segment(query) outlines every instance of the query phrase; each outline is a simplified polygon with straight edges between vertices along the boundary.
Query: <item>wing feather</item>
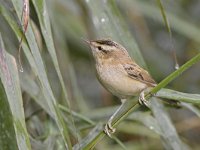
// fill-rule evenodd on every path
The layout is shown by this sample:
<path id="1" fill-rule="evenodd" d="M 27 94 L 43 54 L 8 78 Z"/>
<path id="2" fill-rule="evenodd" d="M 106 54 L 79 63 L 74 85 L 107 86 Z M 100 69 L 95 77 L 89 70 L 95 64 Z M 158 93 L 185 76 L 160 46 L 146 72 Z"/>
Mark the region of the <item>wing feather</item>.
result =
<path id="1" fill-rule="evenodd" d="M 156 82 L 154 80 L 147 71 L 143 69 L 136 64 L 123 64 L 123 66 L 129 77 L 130 77 L 145 83 L 151 86 L 156 86 Z"/>

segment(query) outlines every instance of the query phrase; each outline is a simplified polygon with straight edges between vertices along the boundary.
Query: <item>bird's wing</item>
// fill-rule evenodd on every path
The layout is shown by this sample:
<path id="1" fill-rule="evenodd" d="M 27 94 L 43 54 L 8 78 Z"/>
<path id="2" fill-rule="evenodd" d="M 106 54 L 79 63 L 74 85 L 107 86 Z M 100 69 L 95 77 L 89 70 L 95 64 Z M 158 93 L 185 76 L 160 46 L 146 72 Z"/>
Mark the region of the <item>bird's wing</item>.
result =
<path id="1" fill-rule="evenodd" d="M 143 69 L 136 64 L 130 63 L 132 64 L 123 64 L 123 66 L 129 77 L 133 78 L 147 84 L 151 86 L 156 86 L 156 83 L 147 71 Z"/>

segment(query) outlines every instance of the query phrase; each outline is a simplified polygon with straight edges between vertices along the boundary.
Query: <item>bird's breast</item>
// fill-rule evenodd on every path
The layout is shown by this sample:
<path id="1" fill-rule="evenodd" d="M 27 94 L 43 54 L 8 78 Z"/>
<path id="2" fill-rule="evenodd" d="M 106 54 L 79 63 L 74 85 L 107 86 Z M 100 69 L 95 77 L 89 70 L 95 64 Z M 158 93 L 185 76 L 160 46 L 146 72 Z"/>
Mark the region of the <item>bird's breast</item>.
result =
<path id="1" fill-rule="evenodd" d="M 119 65 L 114 64 L 116 65 L 100 65 L 96 66 L 97 72 L 98 77 L 103 86 L 114 95 L 115 95 L 121 98 L 126 98 L 137 95 L 139 93 L 147 87 L 147 85 L 141 82 L 129 77 L 127 73 L 125 71 L 122 65 L 118 64 Z"/>

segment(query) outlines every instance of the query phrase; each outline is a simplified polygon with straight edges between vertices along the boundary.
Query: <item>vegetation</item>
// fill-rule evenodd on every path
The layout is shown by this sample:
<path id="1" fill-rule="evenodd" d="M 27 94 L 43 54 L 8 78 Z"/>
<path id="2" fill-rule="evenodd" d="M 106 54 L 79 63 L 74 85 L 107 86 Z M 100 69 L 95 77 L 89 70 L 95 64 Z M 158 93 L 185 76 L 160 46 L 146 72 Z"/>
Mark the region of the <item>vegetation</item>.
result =
<path id="1" fill-rule="evenodd" d="M 109 149 L 169 149 L 179 150 L 200 148 L 200 95 L 199 90 L 200 86 L 199 67 L 200 56 L 199 49 L 200 40 L 199 17 L 200 2 L 194 0 L 192 1 L 187 0 L 177 1 L 152 0 L 148 1 L 142 0 L 68 0 L 0 0 L 0 109 L 0 149 L 7 150 L 42 150 L 46 149 L 50 150 Z M 137 96 L 126 103 L 114 119 L 113 126 L 118 129 L 112 138 L 107 137 L 103 131 L 104 125 L 108 119 L 120 104 L 119 100 L 104 89 L 97 80 L 95 76 L 94 64 L 89 47 L 84 43 L 82 39 L 99 39 L 101 38 L 110 38 L 124 45 L 136 62 L 149 71 L 158 84 L 146 97 L 149 101 L 151 107 L 139 106 Z M 176 62 L 181 66 L 179 68 Z"/>

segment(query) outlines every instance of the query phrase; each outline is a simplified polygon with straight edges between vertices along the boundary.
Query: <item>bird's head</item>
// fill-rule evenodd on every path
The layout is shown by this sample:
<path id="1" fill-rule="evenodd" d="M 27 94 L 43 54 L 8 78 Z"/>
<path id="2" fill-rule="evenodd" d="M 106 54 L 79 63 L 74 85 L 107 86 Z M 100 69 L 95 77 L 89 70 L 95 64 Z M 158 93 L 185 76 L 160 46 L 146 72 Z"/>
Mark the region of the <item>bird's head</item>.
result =
<path id="1" fill-rule="evenodd" d="M 108 61 L 106 60 L 112 61 L 116 61 L 120 59 L 121 58 L 125 57 L 129 57 L 129 55 L 125 48 L 121 45 L 109 39 L 102 39 L 100 40 L 93 40 L 89 41 L 85 40 L 85 42 L 89 44 L 92 50 L 93 55 L 96 61 L 98 62 L 103 61 Z"/>

